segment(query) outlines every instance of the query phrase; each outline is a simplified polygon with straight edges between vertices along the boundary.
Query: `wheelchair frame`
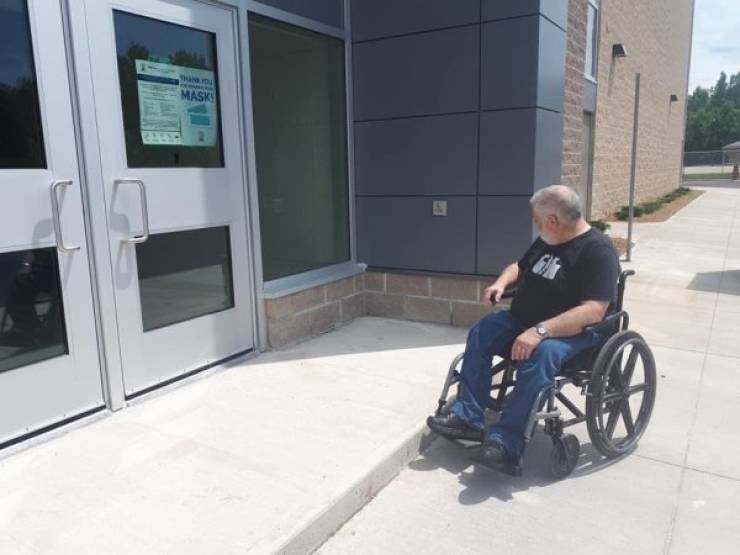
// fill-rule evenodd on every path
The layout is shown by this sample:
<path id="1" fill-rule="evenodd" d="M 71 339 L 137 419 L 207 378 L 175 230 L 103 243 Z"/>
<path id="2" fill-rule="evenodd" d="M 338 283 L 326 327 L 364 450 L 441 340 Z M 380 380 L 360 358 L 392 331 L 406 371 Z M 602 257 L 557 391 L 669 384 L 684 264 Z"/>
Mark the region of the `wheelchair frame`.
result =
<path id="1" fill-rule="evenodd" d="M 568 476 L 576 467 L 580 453 L 580 444 L 575 435 L 563 433 L 566 428 L 586 422 L 592 443 L 605 457 L 612 458 L 623 455 L 634 448 L 647 427 L 654 404 L 656 388 L 656 372 L 654 358 L 645 340 L 637 333 L 629 329 L 629 315 L 623 308 L 624 292 L 627 278 L 636 272 L 628 269 L 619 276 L 617 301 L 612 312 L 600 322 L 585 329 L 605 334 L 605 341 L 598 346 L 587 350 L 566 362 L 551 385 L 540 391 L 532 408 L 525 430 L 525 443 L 529 443 L 540 421 L 544 421 L 544 432 L 552 438 L 553 446 L 549 461 L 551 474 L 558 479 Z M 492 383 L 490 390 L 497 395 L 490 398 L 488 409 L 500 412 L 504 406 L 509 389 L 515 386 L 516 363 L 505 357 L 491 368 L 492 382 L 497 375 L 502 375 L 501 383 Z M 450 388 L 457 383 L 459 397 L 463 386 L 458 368 L 465 353 L 455 356 L 450 366 L 435 413 L 440 414 L 447 408 Z M 586 412 L 581 410 L 561 391 L 568 384 L 576 386 L 586 398 Z M 632 415 L 628 400 L 634 393 L 644 393 L 637 419 Z M 638 357 L 642 360 L 645 382 L 637 386 L 631 384 Z M 620 415 L 623 420 L 627 435 L 621 442 L 614 441 L 613 436 Z M 570 418 L 564 420 L 558 401 L 570 414 Z M 521 467 L 515 467 L 511 473 L 521 475 Z M 512 297 L 514 292 L 507 292 L 506 297 Z"/>

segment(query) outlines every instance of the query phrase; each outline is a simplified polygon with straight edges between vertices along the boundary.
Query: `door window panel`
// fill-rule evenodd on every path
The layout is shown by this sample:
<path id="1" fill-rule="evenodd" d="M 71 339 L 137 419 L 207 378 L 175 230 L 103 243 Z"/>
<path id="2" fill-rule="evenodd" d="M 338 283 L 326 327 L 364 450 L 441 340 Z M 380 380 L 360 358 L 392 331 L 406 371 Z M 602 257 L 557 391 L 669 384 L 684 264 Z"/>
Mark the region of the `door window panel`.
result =
<path id="1" fill-rule="evenodd" d="M 46 248 L 13 252 L 0 254 L 0 372 L 6 371 L 67 354 L 68 348 L 64 318 L 64 310 L 59 279 L 58 261 L 55 248 Z"/>
<path id="2" fill-rule="evenodd" d="M 27 5 L 25 0 L 0 0 L 0 132 L 2 136 L 0 143 L 0 169 L 23 168 L 46 168 L 43 135 L 39 107 L 39 102 Z"/>
<path id="3" fill-rule="evenodd" d="M 234 300 L 229 227 L 219 227 L 151 235 L 145 243 L 137 244 L 136 249 L 141 307 L 144 331 L 148 331 L 234 307 Z"/>
<path id="4" fill-rule="evenodd" d="M 128 167 L 223 167 L 218 91 L 216 40 L 212 33 L 115 10 L 114 17 L 119 77 Z"/>

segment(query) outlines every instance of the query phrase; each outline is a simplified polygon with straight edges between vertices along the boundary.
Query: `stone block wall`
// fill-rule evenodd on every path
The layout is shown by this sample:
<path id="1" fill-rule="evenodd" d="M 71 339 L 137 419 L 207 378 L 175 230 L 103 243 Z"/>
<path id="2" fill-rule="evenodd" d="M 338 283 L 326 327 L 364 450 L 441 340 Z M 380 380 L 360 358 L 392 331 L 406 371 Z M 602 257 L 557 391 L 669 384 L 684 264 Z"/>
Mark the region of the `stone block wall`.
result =
<path id="1" fill-rule="evenodd" d="M 642 73 L 640 108 L 639 143 L 636 182 L 637 202 L 653 199 L 678 187 L 681 183 L 681 169 L 686 107 L 690 48 L 694 0 L 621 0 L 601 2 L 601 30 L 598 69 L 598 86 L 595 130 L 593 192 L 593 217 L 606 216 L 628 201 L 633 123 L 635 72 Z M 627 50 L 628 57 L 613 59 L 611 46 L 621 42 Z M 678 102 L 670 102 L 670 94 L 678 95 Z"/>
<path id="2" fill-rule="evenodd" d="M 266 300 L 266 307 L 269 343 L 272 348 L 280 348 L 333 330 L 361 316 L 365 315 L 451 325 L 468 328 L 493 310 L 480 302 L 483 291 L 494 280 L 469 277 L 445 277 L 387 272 L 368 272 L 363 275 L 348 278 L 281 297 Z M 505 307 L 509 303 L 503 302 L 497 308 Z"/>
<path id="3" fill-rule="evenodd" d="M 278 348 L 330 331 L 366 313 L 364 289 L 364 275 L 358 275 L 308 289 L 289 295 L 265 300 L 268 334 L 268 339 L 271 347 Z"/>
<path id="4" fill-rule="evenodd" d="M 369 315 L 468 327 L 491 311 L 480 302 L 482 292 L 491 282 L 474 278 L 453 278 L 380 272 L 367 273 L 366 288 L 366 307 Z"/>
<path id="5" fill-rule="evenodd" d="M 587 0 L 569 0 L 566 53 L 565 87 L 563 117 L 563 163 L 561 184 L 578 189 L 581 183 L 584 164 L 583 155 L 583 126 L 584 72 L 586 45 L 587 21 Z"/>

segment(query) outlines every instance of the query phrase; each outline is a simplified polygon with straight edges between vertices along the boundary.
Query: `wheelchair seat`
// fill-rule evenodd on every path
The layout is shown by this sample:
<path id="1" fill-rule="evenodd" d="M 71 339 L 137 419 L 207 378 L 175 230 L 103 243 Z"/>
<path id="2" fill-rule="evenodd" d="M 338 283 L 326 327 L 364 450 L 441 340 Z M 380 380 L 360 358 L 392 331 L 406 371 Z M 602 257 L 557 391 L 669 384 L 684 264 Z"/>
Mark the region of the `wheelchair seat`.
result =
<path id="1" fill-rule="evenodd" d="M 596 359 L 605 341 L 603 341 L 592 347 L 587 348 L 565 362 L 557 375 L 571 377 L 579 373 L 586 372 L 590 373 Z"/>

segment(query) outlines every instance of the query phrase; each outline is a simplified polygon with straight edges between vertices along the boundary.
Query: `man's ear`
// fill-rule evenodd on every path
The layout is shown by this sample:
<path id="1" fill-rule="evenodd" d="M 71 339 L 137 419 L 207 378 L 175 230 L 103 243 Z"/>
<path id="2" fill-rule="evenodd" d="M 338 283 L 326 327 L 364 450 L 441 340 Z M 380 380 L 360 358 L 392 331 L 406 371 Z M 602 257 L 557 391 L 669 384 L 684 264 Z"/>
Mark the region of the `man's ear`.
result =
<path id="1" fill-rule="evenodd" d="M 547 222 L 552 226 L 558 226 L 560 222 L 559 221 L 558 217 L 554 214 L 549 214 L 547 217 Z"/>

